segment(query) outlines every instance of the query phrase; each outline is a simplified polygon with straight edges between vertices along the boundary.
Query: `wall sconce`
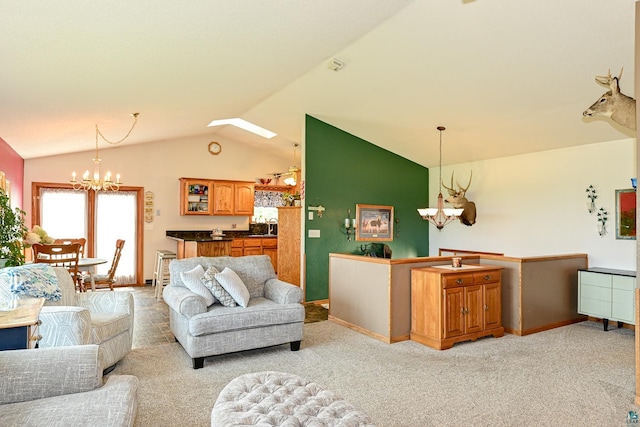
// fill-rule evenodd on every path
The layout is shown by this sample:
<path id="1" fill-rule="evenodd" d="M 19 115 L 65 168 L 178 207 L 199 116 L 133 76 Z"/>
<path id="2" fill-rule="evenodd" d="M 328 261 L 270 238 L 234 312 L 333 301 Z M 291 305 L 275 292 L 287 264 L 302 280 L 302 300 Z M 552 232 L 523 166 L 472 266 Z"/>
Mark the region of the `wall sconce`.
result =
<path id="1" fill-rule="evenodd" d="M 351 215 L 350 208 L 347 212 L 347 218 L 344 219 L 344 226 L 347 237 L 347 241 L 352 241 L 352 236 L 354 240 L 355 239 L 356 227 L 356 219 L 351 219 Z"/>

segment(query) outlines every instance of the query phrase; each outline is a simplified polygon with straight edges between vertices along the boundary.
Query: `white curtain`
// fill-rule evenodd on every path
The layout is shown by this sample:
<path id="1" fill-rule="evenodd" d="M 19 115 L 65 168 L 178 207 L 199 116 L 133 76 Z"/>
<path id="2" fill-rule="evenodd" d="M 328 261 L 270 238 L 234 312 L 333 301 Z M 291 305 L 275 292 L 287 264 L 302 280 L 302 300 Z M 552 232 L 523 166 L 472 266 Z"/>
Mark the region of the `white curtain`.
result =
<path id="1" fill-rule="evenodd" d="M 136 220 L 137 192 L 118 191 L 116 192 L 98 192 L 96 205 L 96 257 L 112 260 L 115 250 L 116 240 L 121 239 L 125 241 L 121 258 L 116 271 L 116 279 L 118 284 L 125 284 L 136 283 L 136 270 L 135 266 L 136 254 Z M 98 267 L 98 274 L 106 274 L 111 262 Z"/>

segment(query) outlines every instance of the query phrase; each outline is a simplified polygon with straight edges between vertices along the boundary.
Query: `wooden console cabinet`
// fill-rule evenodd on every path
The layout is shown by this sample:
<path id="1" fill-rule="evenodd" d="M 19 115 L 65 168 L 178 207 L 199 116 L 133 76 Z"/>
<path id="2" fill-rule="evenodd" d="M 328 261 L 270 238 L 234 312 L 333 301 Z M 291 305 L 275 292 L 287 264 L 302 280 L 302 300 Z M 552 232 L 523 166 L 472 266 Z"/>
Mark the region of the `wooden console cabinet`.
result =
<path id="1" fill-rule="evenodd" d="M 468 340 L 474 341 L 478 338 L 491 335 L 497 338 L 505 335 L 501 322 L 501 267 L 485 265 L 464 265 L 460 268 L 453 268 L 447 265 L 412 269 L 411 274 L 411 326 L 410 339 L 439 350 L 451 348 L 455 343 Z"/>
<path id="2" fill-rule="evenodd" d="M 634 296 L 636 271 L 608 269 L 604 268 L 588 268 L 578 270 L 578 313 L 602 319 L 604 330 L 608 330 L 608 320 L 617 320 L 619 328 L 622 323 L 635 324 L 635 300 Z"/>

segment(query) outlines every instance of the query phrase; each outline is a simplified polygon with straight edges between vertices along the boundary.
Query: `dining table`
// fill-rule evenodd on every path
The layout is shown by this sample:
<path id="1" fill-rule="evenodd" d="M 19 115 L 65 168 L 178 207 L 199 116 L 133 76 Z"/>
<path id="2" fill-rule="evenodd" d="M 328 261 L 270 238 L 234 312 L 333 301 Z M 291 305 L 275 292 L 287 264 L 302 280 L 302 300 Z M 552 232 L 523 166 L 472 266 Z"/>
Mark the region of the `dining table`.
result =
<path id="1" fill-rule="evenodd" d="M 78 268 L 79 270 L 88 272 L 90 279 L 91 287 L 92 291 L 95 291 L 95 274 L 96 266 L 107 263 L 108 261 L 107 259 L 97 258 L 80 258 L 78 261 Z"/>

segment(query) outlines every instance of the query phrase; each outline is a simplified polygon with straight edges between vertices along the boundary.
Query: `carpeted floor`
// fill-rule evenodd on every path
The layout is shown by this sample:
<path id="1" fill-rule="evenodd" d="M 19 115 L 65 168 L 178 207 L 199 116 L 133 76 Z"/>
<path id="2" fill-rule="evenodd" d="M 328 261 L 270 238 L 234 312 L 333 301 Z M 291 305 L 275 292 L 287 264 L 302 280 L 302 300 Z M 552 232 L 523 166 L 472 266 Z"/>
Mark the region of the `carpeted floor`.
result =
<path id="1" fill-rule="evenodd" d="M 140 404 L 135 426 L 209 426 L 211 410 L 219 392 L 232 379 L 247 372 L 284 371 L 299 375 L 339 394 L 370 415 L 378 427 L 475 426 L 624 426 L 628 411 L 639 411 L 634 404 L 635 380 L 634 333 L 626 329 L 614 329 L 604 333 L 598 323 L 584 322 L 524 337 L 510 335 L 457 344 L 447 351 L 437 351 L 411 341 L 386 344 L 329 321 L 305 323 L 305 335 L 300 351 L 292 353 L 286 345 L 207 358 L 203 369 L 193 370 L 188 356 L 177 342 L 135 349 L 119 363 L 112 374 L 134 374 L 140 379 Z"/>

